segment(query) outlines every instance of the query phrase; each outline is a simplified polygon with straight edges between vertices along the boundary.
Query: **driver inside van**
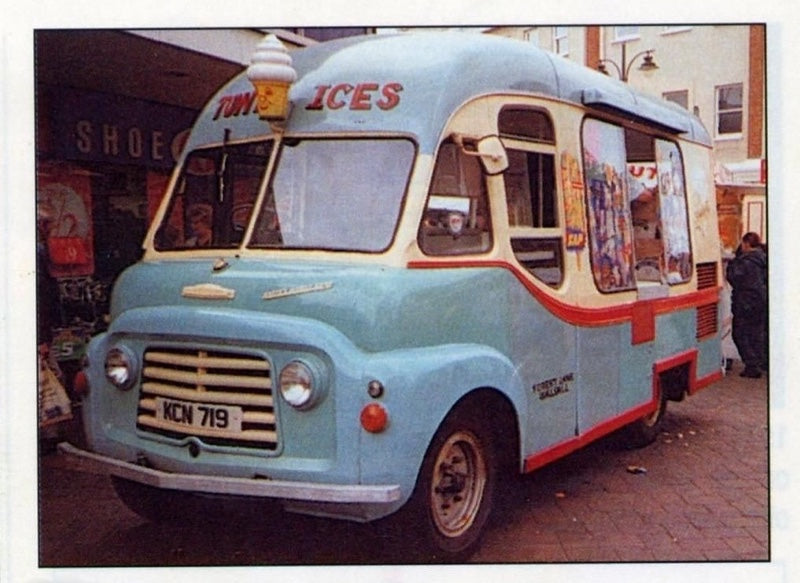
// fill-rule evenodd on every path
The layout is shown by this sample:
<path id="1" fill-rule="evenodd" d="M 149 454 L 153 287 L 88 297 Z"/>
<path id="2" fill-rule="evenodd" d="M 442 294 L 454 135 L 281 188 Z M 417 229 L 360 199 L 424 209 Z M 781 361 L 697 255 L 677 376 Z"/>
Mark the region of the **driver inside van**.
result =
<path id="1" fill-rule="evenodd" d="M 210 246 L 212 241 L 211 210 L 208 205 L 198 204 L 191 207 L 188 212 L 190 229 L 194 235 L 186 240 L 186 246 L 201 247 Z"/>

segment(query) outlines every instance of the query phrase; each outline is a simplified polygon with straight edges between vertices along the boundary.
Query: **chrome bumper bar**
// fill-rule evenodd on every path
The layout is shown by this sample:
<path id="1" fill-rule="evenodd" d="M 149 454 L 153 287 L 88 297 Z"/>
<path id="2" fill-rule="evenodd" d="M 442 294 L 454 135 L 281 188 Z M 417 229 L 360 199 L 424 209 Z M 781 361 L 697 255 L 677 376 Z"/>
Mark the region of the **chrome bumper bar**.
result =
<path id="1" fill-rule="evenodd" d="M 58 450 L 62 454 L 90 462 L 93 466 L 109 474 L 158 488 L 236 496 L 247 496 L 318 502 L 343 503 L 391 503 L 400 499 L 400 485 L 379 486 L 323 484 L 262 479 L 186 474 L 166 472 L 123 461 L 80 449 L 69 443 L 63 442 L 58 445 Z"/>

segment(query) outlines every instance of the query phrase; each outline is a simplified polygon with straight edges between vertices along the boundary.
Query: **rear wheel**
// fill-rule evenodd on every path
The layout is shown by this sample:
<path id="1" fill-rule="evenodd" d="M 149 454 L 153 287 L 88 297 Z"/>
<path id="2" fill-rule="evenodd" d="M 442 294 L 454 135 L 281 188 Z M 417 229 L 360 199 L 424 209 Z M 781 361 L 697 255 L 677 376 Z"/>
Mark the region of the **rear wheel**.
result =
<path id="1" fill-rule="evenodd" d="M 652 443 L 656 439 L 662 428 L 667 406 L 667 400 L 663 390 L 659 387 L 657 396 L 658 402 L 656 409 L 652 412 L 644 416 L 633 423 L 627 428 L 627 442 L 630 447 L 643 447 Z"/>

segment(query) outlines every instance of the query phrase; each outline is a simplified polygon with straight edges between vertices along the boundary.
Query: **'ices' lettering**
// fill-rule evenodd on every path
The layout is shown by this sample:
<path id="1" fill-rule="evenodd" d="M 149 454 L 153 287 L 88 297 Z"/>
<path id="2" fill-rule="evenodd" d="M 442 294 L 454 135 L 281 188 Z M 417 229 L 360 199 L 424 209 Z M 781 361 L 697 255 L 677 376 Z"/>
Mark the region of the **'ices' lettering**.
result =
<path id="1" fill-rule="evenodd" d="M 337 110 L 345 108 L 355 111 L 369 111 L 375 107 L 383 111 L 387 111 L 396 107 L 400 102 L 403 86 L 399 83 L 391 82 L 382 85 L 374 82 L 366 82 L 358 84 L 342 83 L 334 85 L 320 85 L 316 87 L 315 93 L 305 109 L 310 110 Z M 215 120 L 248 115 L 256 111 L 256 92 L 252 91 L 243 93 L 223 96 L 219 99 L 213 116 Z"/>
<path id="2" fill-rule="evenodd" d="M 350 110 L 371 110 L 373 105 L 384 111 L 389 110 L 397 106 L 400 101 L 400 93 L 403 89 L 402 84 L 393 82 L 382 85 L 371 82 L 356 84 L 342 83 L 335 85 L 321 85 L 316 87 L 316 92 L 310 103 L 305 108 L 309 110 L 318 110 L 327 109 L 336 110 L 348 106 Z"/>

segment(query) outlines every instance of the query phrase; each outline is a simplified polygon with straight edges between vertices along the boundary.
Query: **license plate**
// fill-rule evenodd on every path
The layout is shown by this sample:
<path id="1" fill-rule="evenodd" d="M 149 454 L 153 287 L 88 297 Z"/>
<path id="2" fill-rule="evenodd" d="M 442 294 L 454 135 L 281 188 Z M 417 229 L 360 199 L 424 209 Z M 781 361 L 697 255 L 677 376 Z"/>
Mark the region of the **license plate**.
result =
<path id="1" fill-rule="evenodd" d="M 241 407 L 224 405 L 182 401 L 156 397 L 156 418 L 165 423 L 178 427 L 200 429 L 205 433 L 212 432 L 228 433 L 235 432 L 241 432 L 243 412 Z"/>

